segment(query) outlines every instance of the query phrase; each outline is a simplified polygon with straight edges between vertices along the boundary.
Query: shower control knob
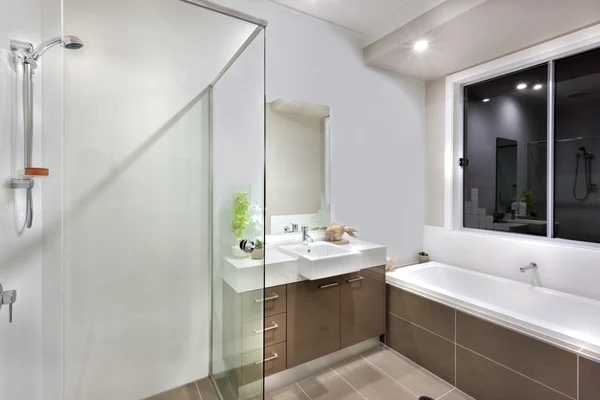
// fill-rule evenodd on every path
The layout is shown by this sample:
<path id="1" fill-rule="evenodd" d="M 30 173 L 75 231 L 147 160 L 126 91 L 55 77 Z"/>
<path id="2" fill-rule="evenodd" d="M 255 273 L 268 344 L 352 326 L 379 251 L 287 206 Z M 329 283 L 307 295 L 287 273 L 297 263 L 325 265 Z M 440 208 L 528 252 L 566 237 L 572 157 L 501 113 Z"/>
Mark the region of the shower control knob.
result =
<path id="1" fill-rule="evenodd" d="M 0 285 L 0 308 L 4 305 L 8 305 L 9 307 L 9 322 L 13 323 L 12 322 L 12 312 L 13 304 L 16 302 L 17 298 L 17 294 L 16 290 L 11 290 L 3 291 L 2 285 Z"/>
<path id="2" fill-rule="evenodd" d="M 241 240 L 239 245 L 240 249 L 246 253 L 252 253 L 255 249 L 255 244 L 253 241 L 249 240 Z"/>

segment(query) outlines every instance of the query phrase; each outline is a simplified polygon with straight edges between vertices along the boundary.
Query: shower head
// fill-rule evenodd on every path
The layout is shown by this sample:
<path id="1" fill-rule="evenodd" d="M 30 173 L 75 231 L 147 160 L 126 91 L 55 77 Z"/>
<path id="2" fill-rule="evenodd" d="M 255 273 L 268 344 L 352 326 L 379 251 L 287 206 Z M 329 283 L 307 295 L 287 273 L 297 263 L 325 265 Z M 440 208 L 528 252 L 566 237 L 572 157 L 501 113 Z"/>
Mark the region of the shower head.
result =
<path id="1" fill-rule="evenodd" d="M 71 50 L 76 50 L 82 48 L 84 44 L 83 43 L 80 39 L 74 36 L 64 36 L 62 39 L 62 44 L 64 48 Z"/>
<path id="2" fill-rule="evenodd" d="M 54 46 L 59 44 L 65 48 L 71 50 L 79 49 L 83 47 L 83 42 L 78 38 L 74 36 L 64 36 L 62 37 L 57 37 L 44 42 L 38 46 L 28 58 L 30 60 L 37 62 L 43 53 Z"/>

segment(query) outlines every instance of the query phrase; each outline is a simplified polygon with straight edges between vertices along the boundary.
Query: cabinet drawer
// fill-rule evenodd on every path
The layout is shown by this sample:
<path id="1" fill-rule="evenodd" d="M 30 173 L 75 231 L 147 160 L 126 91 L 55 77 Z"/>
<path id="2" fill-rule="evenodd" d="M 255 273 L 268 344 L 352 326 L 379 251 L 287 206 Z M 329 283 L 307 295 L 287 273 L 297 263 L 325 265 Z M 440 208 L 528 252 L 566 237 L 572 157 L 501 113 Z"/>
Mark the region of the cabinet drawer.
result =
<path id="1" fill-rule="evenodd" d="M 262 348 L 263 344 L 263 334 L 264 332 L 264 346 L 266 347 L 286 341 L 286 335 L 287 328 L 286 313 L 282 313 L 274 316 L 266 317 L 264 321 L 263 331 L 261 329 L 261 320 L 251 321 L 244 324 L 242 329 L 243 341 L 243 347 L 242 352 L 247 352 L 256 350 Z"/>
<path id="2" fill-rule="evenodd" d="M 264 316 L 266 317 L 279 314 L 286 312 L 286 285 L 269 288 L 263 290 L 259 290 L 243 293 L 242 300 L 243 322 L 247 322 L 262 319 L 264 309 Z"/>
<path id="3" fill-rule="evenodd" d="M 286 343 L 284 342 L 266 348 L 264 353 L 265 355 L 264 367 L 264 371 L 265 377 L 269 376 L 282 371 L 286 369 L 287 359 Z"/>
<path id="4" fill-rule="evenodd" d="M 261 380 L 264 366 L 264 377 L 269 376 L 282 371 L 286 369 L 287 358 L 286 355 L 286 343 L 284 342 L 265 348 L 263 358 L 260 349 L 250 353 L 243 355 L 242 380 L 245 384 L 248 384 Z"/>

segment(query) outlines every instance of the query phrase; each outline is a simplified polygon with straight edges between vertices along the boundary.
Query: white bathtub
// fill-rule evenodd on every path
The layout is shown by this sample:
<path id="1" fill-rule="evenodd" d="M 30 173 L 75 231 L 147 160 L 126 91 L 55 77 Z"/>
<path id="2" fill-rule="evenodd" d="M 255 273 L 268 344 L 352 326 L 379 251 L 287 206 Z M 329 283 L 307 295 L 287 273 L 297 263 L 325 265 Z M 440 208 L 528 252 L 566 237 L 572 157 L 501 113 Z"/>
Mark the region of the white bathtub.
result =
<path id="1" fill-rule="evenodd" d="M 423 264 L 397 269 L 387 274 L 387 283 L 455 306 L 479 311 L 512 324 L 594 351 L 600 351 L 600 301 L 593 300 L 480 273 L 435 262 Z"/>

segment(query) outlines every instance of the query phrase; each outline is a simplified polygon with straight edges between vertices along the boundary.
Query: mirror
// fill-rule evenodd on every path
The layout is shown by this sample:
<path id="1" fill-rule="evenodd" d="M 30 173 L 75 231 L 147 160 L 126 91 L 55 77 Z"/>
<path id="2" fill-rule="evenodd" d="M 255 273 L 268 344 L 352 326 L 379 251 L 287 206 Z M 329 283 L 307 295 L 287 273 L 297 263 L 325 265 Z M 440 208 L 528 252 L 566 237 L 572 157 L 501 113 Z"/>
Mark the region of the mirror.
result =
<path id="1" fill-rule="evenodd" d="M 506 139 L 498 137 L 496 140 L 496 206 L 495 210 L 510 213 L 512 204 L 517 197 L 518 161 L 518 142 L 515 140 Z"/>
<path id="2" fill-rule="evenodd" d="M 303 225 L 313 229 L 326 226 L 330 223 L 329 176 L 329 142 L 331 133 L 330 122 L 330 107 L 293 100 L 276 98 L 267 103 L 267 128 L 266 153 L 267 173 L 266 182 L 267 200 L 265 228 L 267 234 L 278 234 L 301 229 Z"/>

